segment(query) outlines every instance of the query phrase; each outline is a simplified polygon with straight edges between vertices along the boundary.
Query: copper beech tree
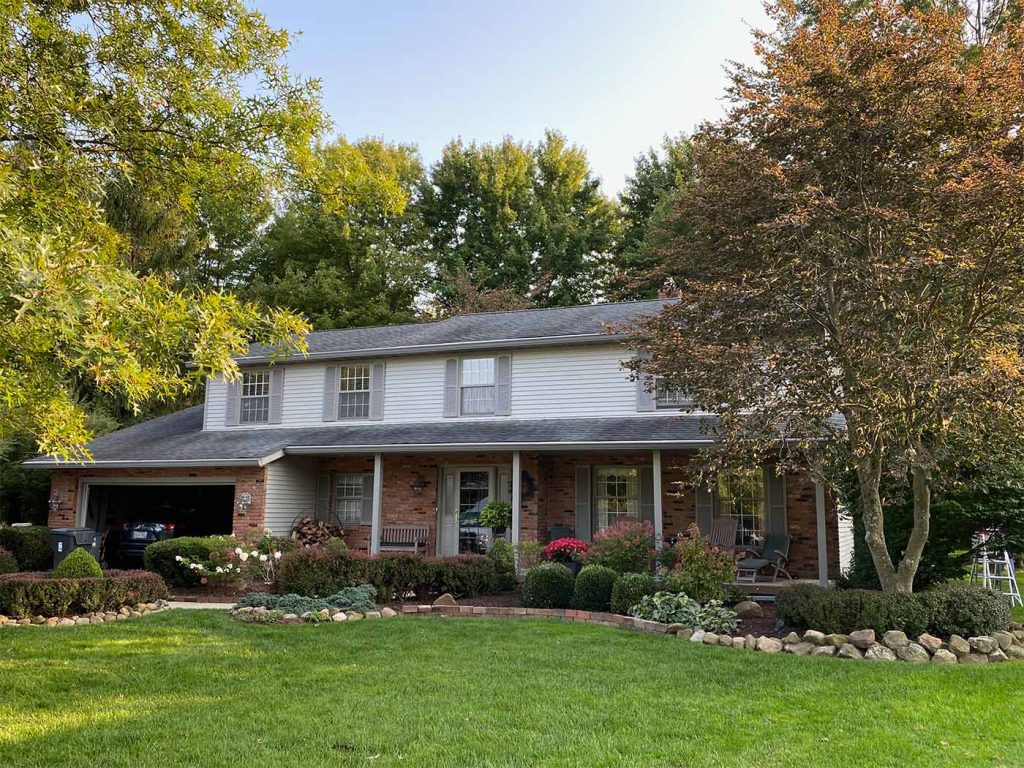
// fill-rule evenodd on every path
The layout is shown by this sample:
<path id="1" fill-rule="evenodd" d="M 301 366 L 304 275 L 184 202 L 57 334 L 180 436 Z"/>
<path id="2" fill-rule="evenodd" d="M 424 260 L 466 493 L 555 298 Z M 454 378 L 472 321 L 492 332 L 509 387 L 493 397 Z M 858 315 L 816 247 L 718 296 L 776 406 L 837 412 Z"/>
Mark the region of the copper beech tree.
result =
<path id="1" fill-rule="evenodd" d="M 1011 466 L 1020 459 L 1024 422 L 1021 347 L 1024 325 L 1024 25 L 1008 18 L 979 46 L 968 38 L 964 12 L 886 0 L 853 4 L 828 0 L 811 3 L 780 2 L 768 7 L 777 29 L 755 34 L 759 65 L 732 68 L 728 116 L 694 135 L 695 183 L 680 192 L 674 214 L 689 224 L 660 253 L 661 270 L 680 300 L 636 332 L 636 346 L 651 351 L 651 360 L 632 363 L 693 394 L 696 407 L 721 414 L 720 445 L 705 458 L 704 471 L 776 457 L 785 464 L 808 464 L 821 480 L 852 469 L 860 485 L 867 542 L 884 591 L 910 591 L 928 535 L 932 488 L 984 463 Z M 914 526 L 900 557 L 892 558 L 885 539 L 880 482 L 888 472 L 912 477 Z"/>

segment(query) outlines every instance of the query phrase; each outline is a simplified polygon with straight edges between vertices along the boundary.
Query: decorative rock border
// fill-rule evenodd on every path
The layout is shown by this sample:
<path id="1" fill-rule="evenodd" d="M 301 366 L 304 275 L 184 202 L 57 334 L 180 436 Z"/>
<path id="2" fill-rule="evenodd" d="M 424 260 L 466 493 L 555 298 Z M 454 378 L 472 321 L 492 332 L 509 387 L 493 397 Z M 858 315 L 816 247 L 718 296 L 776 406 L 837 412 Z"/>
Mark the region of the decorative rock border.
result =
<path id="1" fill-rule="evenodd" d="M 230 610 L 230 615 L 242 621 L 249 623 L 272 624 L 315 624 L 336 623 L 366 619 L 370 620 L 392 618 L 399 615 L 396 611 L 388 607 L 384 607 L 377 611 L 369 611 L 363 612 L 333 608 L 312 612 L 306 612 L 300 615 L 292 613 L 285 613 L 263 607 L 246 607 L 239 608 L 235 607 Z"/>
<path id="2" fill-rule="evenodd" d="M 0 628 L 12 628 L 28 626 L 57 627 L 65 627 L 107 623 L 125 620 L 163 611 L 169 609 L 169 601 L 160 599 L 150 603 L 141 603 L 130 606 L 122 606 L 118 611 L 89 613 L 62 617 L 53 616 L 49 617 L 38 615 L 31 618 L 15 619 L 0 615 Z"/>
<path id="3" fill-rule="evenodd" d="M 548 609 L 454 605 L 404 605 L 402 614 L 435 614 L 443 616 L 504 618 L 542 617 L 569 622 L 630 629 L 651 634 L 675 635 L 677 639 L 693 643 L 766 653 L 786 653 L 797 656 L 816 656 L 873 661 L 902 661 L 910 663 L 961 664 L 990 663 L 1024 659 L 1024 631 L 1019 624 L 1014 624 L 1012 631 L 996 631 L 992 635 L 966 638 L 954 635 L 946 641 L 928 634 L 921 634 L 914 642 L 901 631 L 890 631 L 877 638 L 873 629 L 860 630 L 849 634 L 826 634 L 816 630 L 808 630 L 801 636 L 793 632 L 783 638 L 748 635 L 742 637 L 717 634 L 701 630 L 693 631 L 678 624 L 664 624 L 611 613 L 566 609 Z"/>

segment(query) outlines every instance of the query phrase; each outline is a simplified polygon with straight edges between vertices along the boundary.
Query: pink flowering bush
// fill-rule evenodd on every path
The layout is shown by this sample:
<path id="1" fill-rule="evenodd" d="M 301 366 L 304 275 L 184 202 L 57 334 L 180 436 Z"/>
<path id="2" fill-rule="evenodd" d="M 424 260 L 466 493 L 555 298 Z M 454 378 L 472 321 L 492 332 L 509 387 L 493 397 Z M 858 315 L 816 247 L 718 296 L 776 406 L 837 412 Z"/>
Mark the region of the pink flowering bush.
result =
<path id="1" fill-rule="evenodd" d="M 596 534 L 586 558 L 588 564 L 596 564 L 610 568 L 620 573 L 642 573 L 650 571 L 655 552 L 655 542 L 653 525 L 649 522 L 623 520 Z"/>
<path id="2" fill-rule="evenodd" d="M 703 604 L 711 600 L 724 601 L 726 597 L 725 585 L 734 580 L 736 556 L 733 552 L 712 545 L 700 535 L 697 525 L 691 525 L 685 535 L 681 536 L 672 550 L 676 556 L 665 578 L 666 589 L 670 592 L 683 593 Z"/>
<path id="3" fill-rule="evenodd" d="M 547 561 L 564 563 L 581 561 L 588 551 L 589 545 L 580 539 L 569 537 L 564 537 L 551 542 L 544 548 L 544 557 Z"/>

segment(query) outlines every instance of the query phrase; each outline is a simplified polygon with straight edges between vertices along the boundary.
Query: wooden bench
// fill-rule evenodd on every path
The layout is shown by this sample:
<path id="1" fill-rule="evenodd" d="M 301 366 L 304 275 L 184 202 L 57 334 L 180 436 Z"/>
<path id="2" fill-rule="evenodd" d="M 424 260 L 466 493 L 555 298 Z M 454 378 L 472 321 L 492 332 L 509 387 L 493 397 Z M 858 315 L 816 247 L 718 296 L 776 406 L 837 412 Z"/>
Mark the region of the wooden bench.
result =
<path id="1" fill-rule="evenodd" d="M 380 552 L 409 552 L 417 554 L 427 554 L 428 526 L 384 526 L 381 531 Z"/>

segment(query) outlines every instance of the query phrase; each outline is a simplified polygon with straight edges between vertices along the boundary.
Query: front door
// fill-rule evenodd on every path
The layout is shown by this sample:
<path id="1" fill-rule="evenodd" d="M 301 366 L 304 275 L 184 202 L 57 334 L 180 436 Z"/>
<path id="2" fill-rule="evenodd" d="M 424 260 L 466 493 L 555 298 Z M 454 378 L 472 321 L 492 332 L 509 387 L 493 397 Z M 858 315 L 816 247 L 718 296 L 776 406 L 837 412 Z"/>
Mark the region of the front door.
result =
<path id="1" fill-rule="evenodd" d="M 486 468 L 468 468 L 446 469 L 444 474 L 445 478 L 444 498 L 441 507 L 440 555 L 449 556 L 465 553 L 486 553 L 490 540 L 490 529 L 479 525 L 479 513 L 492 497 L 494 486 L 494 469 Z"/>

